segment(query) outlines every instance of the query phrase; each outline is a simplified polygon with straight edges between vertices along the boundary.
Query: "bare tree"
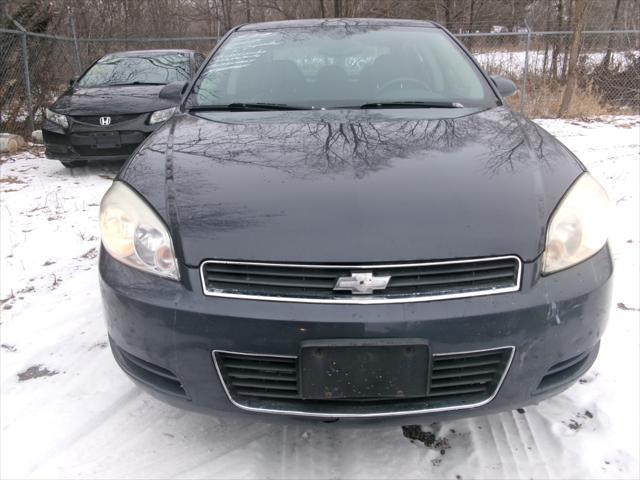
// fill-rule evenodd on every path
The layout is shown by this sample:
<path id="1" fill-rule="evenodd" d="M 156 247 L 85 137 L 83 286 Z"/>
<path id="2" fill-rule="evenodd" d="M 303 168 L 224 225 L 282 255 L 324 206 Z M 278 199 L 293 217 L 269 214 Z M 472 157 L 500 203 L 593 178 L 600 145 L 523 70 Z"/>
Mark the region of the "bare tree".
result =
<path id="1" fill-rule="evenodd" d="M 587 6 L 587 0 L 575 0 L 574 10 L 575 14 L 574 19 L 574 30 L 571 39 L 571 43 L 568 62 L 567 82 L 563 94 L 559 111 L 557 116 L 563 116 L 567 111 L 570 105 L 576 84 L 576 69 L 578 60 L 580 45 L 585 23 L 585 13 Z"/>
<path id="2" fill-rule="evenodd" d="M 606 53 L 603 59 L 601 66 L 604 70 L 608 70 L 611 60 L 613 43 L 614 39 L 614 35 L 609 35 Z M 621 5 L 623 0 L 616 0 L 613 15 L 613 19 L 610 26 L 610 30 L 614 29 L 617 23 Z"/>

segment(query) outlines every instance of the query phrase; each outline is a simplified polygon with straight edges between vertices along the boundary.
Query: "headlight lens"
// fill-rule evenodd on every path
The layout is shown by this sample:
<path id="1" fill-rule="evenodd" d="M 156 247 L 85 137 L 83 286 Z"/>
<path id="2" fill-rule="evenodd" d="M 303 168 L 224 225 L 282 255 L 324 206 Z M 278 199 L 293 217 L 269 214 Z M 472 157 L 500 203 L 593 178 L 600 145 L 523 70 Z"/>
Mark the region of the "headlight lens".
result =
<path id="1" fill-rule="evenodd" d="M 69 125 L 67 117 L 65 115 L 54 112 L 47 108 L 45 111 L 45 117 L 52 122 L 63 127 L 64 128 L 68 128 Z"/>
<path id="2" fill-rule="evenodd" d="M 156 111 L 151 114 L 149 121 L 150 124 L 154 124 L 166 121 L 175 113 L 177 107 L 172 107 L 170 108 Z"/>
<path id="3" fill-rule="evenodd" d="M 178 280 L 179 272 L 170 235 L 162 220 L 135 192 L 123 183 L 116 181 L 103 197 L 100 208 L 100 223 L 102 242 L 106 250 L 116 259 L 130 266 L 161 276 Z"/>
<path id="4" fill-rule="evenodd" d="M 565 195 L 550 220 L 547 231 L 545 250 L 543 256 L 542 273 L 549 274 L 570 267 L 588 258 L 597 252 L 605 245 L 608 235 L 608 223 L 610 215 L 610 203 L 606 192 L 600 184 L 589 174 L 585 173 L 577 180 Z"/>

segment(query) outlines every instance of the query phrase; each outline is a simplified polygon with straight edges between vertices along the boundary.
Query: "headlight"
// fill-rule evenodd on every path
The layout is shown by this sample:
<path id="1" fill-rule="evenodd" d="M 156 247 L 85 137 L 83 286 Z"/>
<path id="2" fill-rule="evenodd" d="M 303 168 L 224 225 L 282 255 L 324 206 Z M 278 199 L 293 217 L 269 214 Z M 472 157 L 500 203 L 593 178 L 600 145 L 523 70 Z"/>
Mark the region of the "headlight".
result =
<path id="1" fill-rule="evenodd" d="M 68 128 L 69 125 L 67 117 L 65 115 L 54 112 L 47 108 L 45 111 L 45 117 L 52 122 L 63 127 L 64 128 Z"/>
<path id="2" fill-rule="evenodd" d="M 545 250 L 543 256 L 542 273 L 547 274 L 570 267 L 588 258 L 600 250 L 606 244 L 608 233 L 608 222 L 610 214 L 610 204 L 607 194 L 601 185 L 586 172 L 576 181 L 565 195 L 556 209 L 550 220 L 547 231 Z"/>
<path id="3" fill-rule="evenodd" d="M 178 280 L 179 272 L 170 235 L 167 228 L 157 214 L 131 189 L 123 183 L 115 181 L 103 198 L 100 207 L 100 225 L 102 242 L 106 250 L 117 260 L 133 267 L 161 276 Z"/>
<path id="4" fill-rule="evenodd" d="M 172 107 L 165 109 L 156 111 L 152 113 L 149 120 L 149 124 L 154 124 L 166 121 L 175 113 L 177 107 Z"/>

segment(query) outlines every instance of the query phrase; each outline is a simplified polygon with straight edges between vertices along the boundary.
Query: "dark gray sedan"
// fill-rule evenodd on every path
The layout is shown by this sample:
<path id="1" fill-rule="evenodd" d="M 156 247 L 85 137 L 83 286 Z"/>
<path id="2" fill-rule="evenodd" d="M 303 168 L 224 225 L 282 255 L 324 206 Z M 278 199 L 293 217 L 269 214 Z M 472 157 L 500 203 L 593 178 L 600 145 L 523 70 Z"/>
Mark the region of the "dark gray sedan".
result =
<path id="1" fill-rule="evenodd" d="M 406 424 L 412 415 L 426 420 L 511 409 L 534 403 L 567 388 L 593 364 L 608 317 L 612 269 L 605 228 L 609 205 L 606 193 L 569 150 L 540 127 L 507 108 L 503 98 L 516 90 L 508 79 L 487 77 L 460 43 L 444 28 L 430 22 L 367 20 L 312 20 L 246 25 L 234 29 L 220 42 L 195 80 L 187 88 L 177 113 L 149 137 L 125 166 L 102 201 L 100 272 L 103 298 L 112 350 L 120 367 L 148 391 L 178 406 L 208 412 L 248 412 L 326 420 L 393 419 Z"/>

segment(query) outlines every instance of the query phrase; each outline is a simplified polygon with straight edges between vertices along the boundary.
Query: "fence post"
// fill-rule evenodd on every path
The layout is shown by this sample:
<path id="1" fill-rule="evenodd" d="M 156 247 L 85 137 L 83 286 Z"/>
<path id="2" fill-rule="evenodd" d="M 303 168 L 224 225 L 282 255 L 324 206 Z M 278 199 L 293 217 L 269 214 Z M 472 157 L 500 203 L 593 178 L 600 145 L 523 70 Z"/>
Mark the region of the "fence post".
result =
<path id="1" fill-rule="evenodd" d="M 527 21 L 525 17 L 524 21 L 527 32 L 525 58 L 523 70 L 523 78 L 521 98 L 520 109 L 520 113 L 523 114 L 526 101 L 528 68 L 531 33 L 531 30 Z"/>
<path id="2" fill-rule="evenodd" d="M 77 71 L 77 75 L 80 75 L 82 72 L 82 65 L 80 59 L 78 42 L 77 38 L 75 25 L 75 21 L 73 13 L 70 13 L 70 22 L 74 45 L 75 60 Z"/>
<path id="3" fill-rule="evenodd" d="M 22 49 L 23 57 L 23 68 L 25 83 L 25 87 L 27 98 L 27 103 L 29 124 L 31 132 L 35 131 L 33 115 L 33 106 L 31 90 L 28 55 L 27 40 L 27 31 L 15 20 L 12 21 L 21 32 Z"/>

